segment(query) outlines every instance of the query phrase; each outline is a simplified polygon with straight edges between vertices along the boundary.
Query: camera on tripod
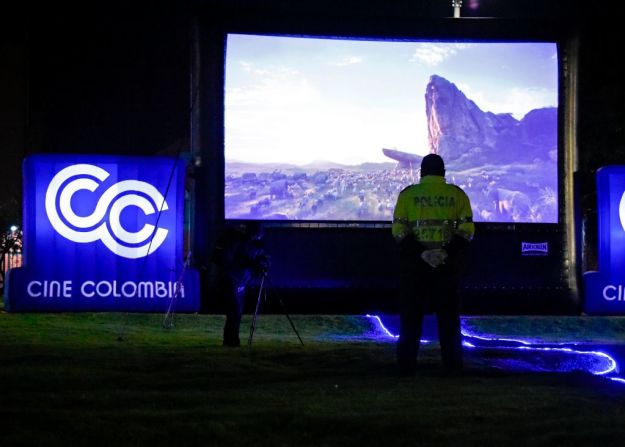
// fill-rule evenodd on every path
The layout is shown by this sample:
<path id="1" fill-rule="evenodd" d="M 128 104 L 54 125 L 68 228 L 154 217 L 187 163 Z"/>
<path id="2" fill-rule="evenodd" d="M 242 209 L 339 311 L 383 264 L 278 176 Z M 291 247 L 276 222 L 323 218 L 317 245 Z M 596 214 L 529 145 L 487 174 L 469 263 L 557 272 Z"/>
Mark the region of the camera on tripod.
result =
<path id="1" fill-rule="evenodd" d="M 248 346 L 251 346 L 253 335 L 255 331 L 257 318 L 259 312 L 261 301 L 267 301 L 267 295 L 266 284 L 268 271 L 271 265 L 271 258 L 263 253 L 254 258 L 254 265 L 253 269 L 255 274 L 259 277 L 258 295 L 249 335 L 248 342 Z M 294 324 L 286 310 L 283 301 L 278 297 L 277 299 L 283 310 L 286 317 L 299 340 L 302 347 L 304 344 Z"/>

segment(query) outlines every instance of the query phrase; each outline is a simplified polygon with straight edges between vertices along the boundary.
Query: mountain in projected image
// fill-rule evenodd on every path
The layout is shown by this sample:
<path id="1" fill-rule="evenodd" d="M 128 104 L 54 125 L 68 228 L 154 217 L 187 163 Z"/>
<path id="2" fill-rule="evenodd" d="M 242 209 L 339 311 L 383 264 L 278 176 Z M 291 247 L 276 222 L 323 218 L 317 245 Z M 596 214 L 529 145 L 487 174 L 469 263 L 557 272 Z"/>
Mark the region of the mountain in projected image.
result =
<path id="1" fill-rule="evenodd" d="M 439 76 L 433 75 L 428 83 L 425 96 L 430 152 L 439 154 L 444 158 L 452 181 L 465 189 L 471 198 L 475 221 L 557 223 L 557 107 L 548 107 L 531 110 L 519 121 L 508 113 L 498 114 L 483 111 L 451 82 Z"/>
<path id="2" fill-rule="evenodd" d="M 462 187 L 471 198 L 475 222 L 490 222 L 556 223 L 558 211 L 557 180 L 557 107 L 533 109 L 520 120 L 507 113 L 497 114 L 483 111 L 451 82 L 437 75 L 431 75 L 425 91 L 429 152 L 441 155 L 446 162 L 448 182 Z M 389 163 L 364 163 L 357 165 L 345 165 L 327 161 L 314 162 L 306 165 L 237 163 L 226 161 L 225 201 L 226 219 L 243 219 L 334 221 L 391 221 L 397 195 L 403 188 L 418 181 L 421 156 L 396 149 L 380 148 L 389 159 Z"/>
<path id="3" fill-rule="evenodd" d="M 439 76 L 433 75 L 428 83 L 425 96 L 430 152 L 437 153 L 456 169 L 484 165 L 491 163 L 539 163 L 557 160 L 557 108 L 551 107 L 532 110 L 519 121 L 509 113 L 497 114 L 483 111 L 451 82 Z"/>

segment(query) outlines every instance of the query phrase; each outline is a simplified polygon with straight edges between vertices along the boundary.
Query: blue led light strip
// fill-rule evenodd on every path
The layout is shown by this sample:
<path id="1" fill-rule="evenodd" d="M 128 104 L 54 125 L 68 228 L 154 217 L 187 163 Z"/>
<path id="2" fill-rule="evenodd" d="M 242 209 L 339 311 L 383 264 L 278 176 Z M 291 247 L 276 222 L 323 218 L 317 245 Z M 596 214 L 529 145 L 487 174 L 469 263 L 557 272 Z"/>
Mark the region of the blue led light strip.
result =
<path id="1" fill-rule="evenodd" d="M 392 334 L 384 324 L 379 316 L 375 315 L 366 314 L 366 318 L 367 317 L 376 321 L 385 334 L 390 337 L 396 339 L 400 336 L 398 335 Z M 421 339 L 421 343 L 426 344 L 430 343 L 432 341 L 425 339 Z"/>
<path id="2" fill-rule="evenodd" d="M 490 337 L 470 331 L 463 325 L 462 329 L 463 341 L 463 346 L 470 349 L 492 349 L 502 351 L 517 351 L 521 354 L 531 352 L 541 355 L 550 355 L 550 353 L 570 357 L 571 368 L 566 368 L 558 363 L 559 367 L 550 370 L 561 371 L 584 370 L 594 375 L 602 376 L 619 383 L 625 383 L 625 378 L 618 376 L 619 370 L 618 362 L 609 354 L 595 350 L 584 350 L 580 348 L 581 344 L 575 342 L 567 343 L 554 343 L 550 344 L 520 339 Z M 366 317 L 377 323 L 387 337 L 397 339 L 398 335 L 393 334 L 384 324 L 380 316 L 367 314 Z M 543 372 L 546 369 L 534 368 Z M 431 342 L 428 340 L 421 340 L 425 343 Z M 569 347 L 576 345 L 576 349 Z"/>

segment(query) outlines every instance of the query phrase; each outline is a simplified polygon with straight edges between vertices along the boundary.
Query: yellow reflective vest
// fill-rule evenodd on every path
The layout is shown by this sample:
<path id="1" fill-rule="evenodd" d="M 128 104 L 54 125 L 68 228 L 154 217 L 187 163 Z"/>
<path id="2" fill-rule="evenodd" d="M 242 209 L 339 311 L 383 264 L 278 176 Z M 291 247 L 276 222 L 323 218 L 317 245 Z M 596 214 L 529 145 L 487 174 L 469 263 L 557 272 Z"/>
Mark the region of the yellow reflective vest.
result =
<path id="1" fill-rule="evenodd" d="M 397 241 L 401 241 L 410 233 L 414 234 L 416 240 L 429 248 L 439 248 L 447 244 L 456 235 L 470 241 L 475 233 L 475 228 L 472 217 L 472 211 L 469 199 L 465 192 L 457 186 L 447 183 L 443 176 L 429 175 L 421 178 L 420 183 L 409 186 L 400 192 L 394 211 L 392 234 Z"/>

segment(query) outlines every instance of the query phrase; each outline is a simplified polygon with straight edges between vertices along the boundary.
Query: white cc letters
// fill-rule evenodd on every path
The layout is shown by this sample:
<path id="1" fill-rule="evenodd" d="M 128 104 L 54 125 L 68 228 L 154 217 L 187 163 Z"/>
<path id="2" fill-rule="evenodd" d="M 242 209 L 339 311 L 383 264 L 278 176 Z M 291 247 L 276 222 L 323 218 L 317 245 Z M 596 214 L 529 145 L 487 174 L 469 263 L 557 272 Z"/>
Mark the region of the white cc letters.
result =
<path id="1" fill-rule="evenodd" d="M 147 223 L 140 230 L 133 232 L 129 231 L 122 226 L 120 216 L 125 207 L 133 206 L 139 208 L 146 216 L 169 208 L 165 199 L 155 187 L 148 183 L 136 180 L 126 180 L 116 183 L 103 192 L 98 201 L 92 214 L 85 216 L 78 216 L 72 208 L 71 202 L 74 194 L 81 190 L 95 191 L 110 174 L 98 166 L 87 164 L 76 164 L 64 168 L 53 177 L 46 191 L 45 204 L 46 213 L 54 229 L 62 236 L 76 243 L 89 243 L 101 240 L 107 248 L 117 255 L 127 258 L 134 259 L 147 256 L 157 250 L 167 237 L 168 230 Z"/>

